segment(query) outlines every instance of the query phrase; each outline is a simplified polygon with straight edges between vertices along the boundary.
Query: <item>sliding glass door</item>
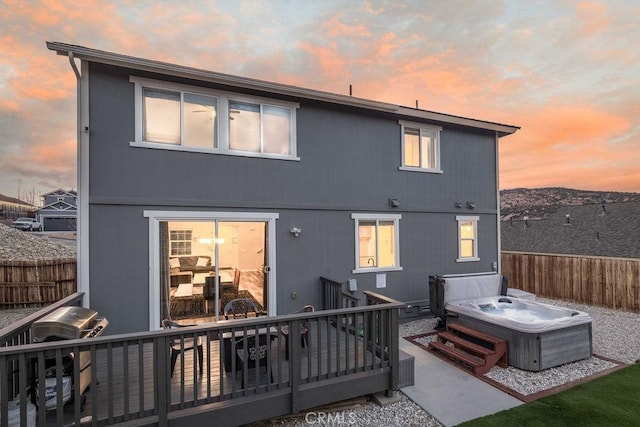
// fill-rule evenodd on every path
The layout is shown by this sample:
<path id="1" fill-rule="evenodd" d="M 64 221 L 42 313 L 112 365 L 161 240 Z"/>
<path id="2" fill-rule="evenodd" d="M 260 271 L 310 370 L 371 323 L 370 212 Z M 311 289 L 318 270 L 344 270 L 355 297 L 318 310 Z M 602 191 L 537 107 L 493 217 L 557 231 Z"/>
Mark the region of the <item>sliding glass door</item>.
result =
<path id="1" fill-rule="evenodd" d="M 157 255 L 152 276 L 158 299 L 150 311 L 157 312 L 157 320 L 168 319 L 190 324 L 214 321 L 224 319 L 224 308 L 231 299 L 244 298 L 253 301 L 261 312 L 269 313 L 276 293 L 271 293 L 268 284 L 272 270 L 269 265 L 275 257 L 275 247 L 269 248 L 270 234 L 274 232 L 276 214 L 264 219 L 246 218 L 247 214 L 235 216 L 225 213 L 224 218 L 217 218 L 212 213 L 211 218 L 190 218 L 184 213 L 185 218 L 156 218 L 156 237 L 152 247 L 157 248 Z"/>

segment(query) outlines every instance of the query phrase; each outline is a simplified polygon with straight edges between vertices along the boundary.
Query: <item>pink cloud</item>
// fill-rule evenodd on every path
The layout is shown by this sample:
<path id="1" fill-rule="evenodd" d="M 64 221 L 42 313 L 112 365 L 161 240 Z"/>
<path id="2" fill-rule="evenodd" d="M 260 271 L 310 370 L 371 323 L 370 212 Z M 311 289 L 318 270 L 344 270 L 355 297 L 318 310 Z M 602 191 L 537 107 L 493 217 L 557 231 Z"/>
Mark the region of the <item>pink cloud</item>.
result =
<path id="1" fill-rule="evenodd" d="M 577 5 L 576 10 L 576 16 L 581 22 L 583 35 L 588 36 L 594 36 L 604 32 L 610 24 L 610 20 L 606 8 L 602 4 L 593 2 L 585 2 Z"/>

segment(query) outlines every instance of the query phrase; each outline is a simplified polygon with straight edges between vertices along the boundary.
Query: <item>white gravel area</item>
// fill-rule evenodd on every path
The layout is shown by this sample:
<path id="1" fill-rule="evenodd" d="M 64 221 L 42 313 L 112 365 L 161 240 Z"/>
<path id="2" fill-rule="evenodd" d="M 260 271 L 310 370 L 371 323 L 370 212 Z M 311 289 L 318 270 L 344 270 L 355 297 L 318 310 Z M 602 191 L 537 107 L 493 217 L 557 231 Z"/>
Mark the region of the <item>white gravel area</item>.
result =
<path id="1" fill-rule="evenodd" d="M 50 240 L 44 235 L 39 235 L 19 230 L 0 224 L 0 260 L 18 261 L 29 261 L 44 260 L 62 258 L 72 258 L 76 257 L 76 253 L 75 248 L 59 244 Z"/>

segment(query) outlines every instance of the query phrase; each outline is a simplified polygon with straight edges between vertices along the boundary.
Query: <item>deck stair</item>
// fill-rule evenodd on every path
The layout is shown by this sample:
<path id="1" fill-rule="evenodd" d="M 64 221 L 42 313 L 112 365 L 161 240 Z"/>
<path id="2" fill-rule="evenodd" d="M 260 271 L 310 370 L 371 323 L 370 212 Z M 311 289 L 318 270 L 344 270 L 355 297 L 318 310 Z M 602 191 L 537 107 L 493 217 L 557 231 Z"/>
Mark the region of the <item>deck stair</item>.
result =
<path id="1" fill-rule="evenodd" d="M 468 369 L 471 369 L 475 375 L 483 374 L 489 371 L 493 366 L 497 365 L 504 368 L 508 367 L 507 352 L 507 341 L 467 327 L 454 323 L 447 323 L 446 331 L 437 333 L 437 341 L 429 342 L 429 349 L 443 356 L 447 357 L 456 363 Z"/>

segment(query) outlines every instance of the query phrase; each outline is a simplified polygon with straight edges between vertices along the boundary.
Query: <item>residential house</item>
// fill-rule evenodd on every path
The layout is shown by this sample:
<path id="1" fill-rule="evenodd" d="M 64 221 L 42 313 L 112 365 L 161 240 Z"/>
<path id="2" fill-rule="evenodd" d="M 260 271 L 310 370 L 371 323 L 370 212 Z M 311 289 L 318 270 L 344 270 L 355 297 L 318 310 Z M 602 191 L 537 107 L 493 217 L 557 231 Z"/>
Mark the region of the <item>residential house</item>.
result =
<path id="1" fill-rule="evenodd" d="M 640 202 L 626 202 L 620 203 L 562 206 L 542 219 L 507 220 L 501 223 L 502 249 L 506 251 L 553 254 L 581 255 L 603 257 L 632 258 L 640 258 Z"/>
<path id="2" fill-rule="evenodd" d="M 306 304 L 322 306 L 321 275 L 343 283 L 358 298 L 368 289 L 407 303 L 402 315 L 415 316 L 428 306 L 428 275 L 435 274 L 499 271 L 498 140 L 517 131 L 518 127 L 210 71 L 50 41 L 47 48 L 67 57 L 78 81 L 79 290 L 86 292 L 90 306 L 110 318 L 109 333 L 159 329 L 162 319 L 173 315 L 180 284 L 197 298 L 211 282 L 217 297 L 224 297 L 224 287 L 240 273 L 239 289 L 256 300 L 269 315 L 292 313 Z M 201 316 L 210 322 L 220 318 L 224 298 L 207 300 Z"/>
<path id="3" fill-rule="evenodd" d="M 0 194 L 0 220 L 14 220 L 20 217 L 32 215 L 31 214 L 35 208 L 33 205 L 32 205 L 19 199 L 7 196 Z"/>
<path id="4" fill-rule="evenodd" d="M 72 190 L 68 191 L 61 189 L 56 190 L 42 195 L 42 206 L 36 213 L 36 218 L 42 223 L 43 231 L 76 231 L 77 209 L 77 192 Z"/>

